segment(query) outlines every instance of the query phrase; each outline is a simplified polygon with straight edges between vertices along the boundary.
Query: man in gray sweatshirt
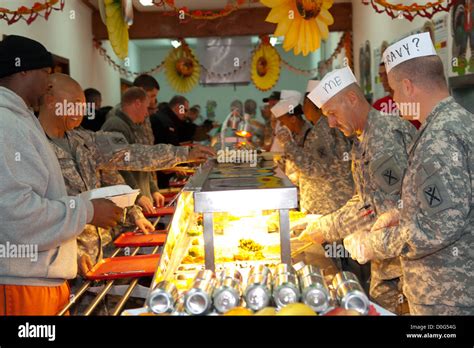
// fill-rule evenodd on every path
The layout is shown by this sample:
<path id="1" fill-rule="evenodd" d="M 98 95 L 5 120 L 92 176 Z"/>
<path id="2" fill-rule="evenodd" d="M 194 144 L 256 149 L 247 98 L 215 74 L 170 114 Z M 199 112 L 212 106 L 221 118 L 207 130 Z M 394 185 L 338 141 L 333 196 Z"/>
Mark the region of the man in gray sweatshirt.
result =
<path id="1" fill-rule="evenodd" d="M 59 164 L 40 124 L 30 109 L 37 105 L 48 89 L 48 77 L 52 64 L 52 56 L 40 43 L 21 36 L 11 35 L 0 43 L 0 228 L 0 315 L 54 315 L 69 301 L 69 290 L 66 280 L 76 277 L 77 271 L 77 251 L 76 238 L 83 230 L 87 223 L 106 228 L 115 226 L 122 216 L 122 210 L 110 201 L 103 199 L 90 201 L 80 196 L 67 196 L 66 189 Z"/>

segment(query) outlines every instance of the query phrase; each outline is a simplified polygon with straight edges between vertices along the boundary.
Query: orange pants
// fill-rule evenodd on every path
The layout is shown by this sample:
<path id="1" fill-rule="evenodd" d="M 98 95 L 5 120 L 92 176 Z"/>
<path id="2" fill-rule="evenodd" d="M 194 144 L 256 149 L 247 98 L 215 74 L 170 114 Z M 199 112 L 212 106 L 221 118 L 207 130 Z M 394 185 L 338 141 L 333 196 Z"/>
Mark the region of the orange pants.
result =
<path id="1" fill-rule="evenodd" d="M 57 315 L 60 310 L 65 307 L 69 300 L 70 291 L 68 283 L 64 282 L 61 286 L 36 286 L 14 285 L 0 285 L 0 315 L 22 316 L 41 315 Z"/>

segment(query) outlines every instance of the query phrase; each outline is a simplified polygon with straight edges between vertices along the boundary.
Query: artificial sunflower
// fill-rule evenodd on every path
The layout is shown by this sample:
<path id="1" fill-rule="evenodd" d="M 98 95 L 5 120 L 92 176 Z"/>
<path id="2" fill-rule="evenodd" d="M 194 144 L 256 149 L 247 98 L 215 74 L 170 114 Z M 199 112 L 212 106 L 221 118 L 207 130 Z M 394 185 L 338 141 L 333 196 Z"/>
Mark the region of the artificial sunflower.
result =
<path id="1" fill-rule="evenodd" d="M 167 57 L 164 62 L 165 73 L 168 80 L 172 87 L 177 91 L 182 93 L 186 93 L 193 89 L 199 80 L 200 72 L 200 65 L 198 61 L 195 57 L 190 47 L 186 43 L 182 42 L 182 45 L 177 48 L 173 49 Z"/>
<path id="2" fill-rule="evenodd" d="M 328 26 L 334 23 L 334 19 L 328 10 L 332 5 L 334 0 L 260 0 L 262 4 L 272 9 L 266 19 L 267 22 L 276 23 L 278 24 L 274 34 L 276 36 L 284 36 L 283 48 L 287 51 L 293 49 L 295 55 L 302 53 L 305 57 L 308 53 L 313 52 L 319 48 L 321 39 L 327 39 L 329 34 Z"/>
<path id="3" fill-rule="evenodd" d="M 128 29 L 133 20 L 133 10 L 130 6 L 130 0 L 100 0 L 99 6 L 104 10 L 105 8 L 105 23 L 107 28 L 109 40 L 116 55 L 121 59 L 125 59 L 128 55 L 128 50 L 129 36 Z"/>
<path id="4" fill-rule="evenodd" d="M 279 80 L 280 68 L 280 56 L 276 50 L 267 40 L 263 40 L 261 44 L 256 49 L 252 57 L 251 72 L 251 77 L 254 84 L 260 91 L 266 91 L 272 88 Z"/>

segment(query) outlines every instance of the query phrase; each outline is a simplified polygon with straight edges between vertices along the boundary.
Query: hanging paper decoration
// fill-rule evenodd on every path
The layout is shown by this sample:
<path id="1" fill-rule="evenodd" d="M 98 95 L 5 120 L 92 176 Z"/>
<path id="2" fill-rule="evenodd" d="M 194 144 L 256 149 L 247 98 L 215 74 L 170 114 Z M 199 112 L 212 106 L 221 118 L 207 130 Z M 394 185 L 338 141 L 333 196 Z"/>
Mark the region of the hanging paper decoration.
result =
<path id="1" fill-rule="evenodd" d="M 98 0 L 104 4 L 99 4 L 99 7 L 104 6 L 105 10 L 105 19 L 109 40 L 116 55 L 121 59 L 125 59 L 128 55 L 129 34 L 128 31 L 129 25 L 133 24 L 133 9 L 131 0 Z"/>
<path id="2" fill-rule="evenodd" d="M 438 0 L 426 3 L 425 5 L 419 5 L 415 2 L 410 5 L 396 4 L 392 4 L 385 0 L 362 0 L 363 5 L 371 5 L 377 13 L 382 13 L 384 12 L 392 18 L 405 18 L 410 21 L 411 21 L 417 16 L 423 17 L 431 19 L 437 12 L 449 12 L 452 5 L 452 0 Z"/>
<path id="3" fill-rule="evenodd" d="M 172 87 L 177 91 L 181 93 L 186 93 L 193 89 L 198 82 L 201 70 L 199 62 L 195 57 L 191 49 L 184 40 L 181 40 L 181 46 L 172 50 L 165 60 L 164 62 L 165 74 Z"/>
<path id="4" fill-rule="evenodd" d="M 177 7 L 174 0 L 161 0 L 154 2 L 155 6 L 166 8 L 167 7 L 171 8 L 175 13 L 172 14 L 179 16 L 182 14 L 184 14 L 185 19 L 191 18 L 201 20 L 212 20 L 228 16 L 229 15 L 240 8 L 244 5 L 257 2 L 260 0 L 234 0 L 226 5 L 223 9 L 217 10 L 190 10 L 186 7 Z M 164 15 L 169 14 L 165 11 L 162 11 Z"/>
<path id="5" fill-rule="evenodd" d="M 262 91 L 266 91 L 270 89 L 278 82 L 280 73 L 280 56 L 276 50 L 269 42 L 269 38 L 265 36 L 260 44 L 255 50 L 252 57 L 251 70 L 251 78 L 255 86 Z"/>
<path id="6" fill-rule="evenodd" d="M 30 8 L 23 6 L 20 7 L 16 10 L 10 10 L 6 8 L 0 8 L 0 18 L 6 21 L 9 26 L 17 22 L 21 19 L 25 21 L 29 25 L 33 22 L 39 17 L 43 17 L 47 21 L 53 10 L 56 11 L 63 11 L 65 3 L 65 0 L 49 0 L 42 3 L 37 2 Z"/>
<path id="7" fill-rule="evenodd" d="M 319 48 L 321 39 L 327 40 L 329 33 L 328 26 L 334 23 L 334 19 L 328 10 L 332 5 L 334 0 L 260 0 L 262 4 L 272 9 L 266 19 L 267 22 L 278 23 L 274 36 L 284 36 L 283 48 L 287 51 L 293 49 L 294 54 L 298 56 L 301 52 L 304 56 L 315 51 Z"/>

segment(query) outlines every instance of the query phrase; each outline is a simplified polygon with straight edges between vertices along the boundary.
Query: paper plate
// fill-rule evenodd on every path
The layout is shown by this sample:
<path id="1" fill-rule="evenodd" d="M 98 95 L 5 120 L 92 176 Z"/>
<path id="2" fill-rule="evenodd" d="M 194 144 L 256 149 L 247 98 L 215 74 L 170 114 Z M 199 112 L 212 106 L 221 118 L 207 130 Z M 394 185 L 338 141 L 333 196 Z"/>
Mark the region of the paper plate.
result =
<path id="1" fill-rule="evenodd" d="M 133 190 L 130 186 L 126 185 L 116 185 L 94 189 L 80 194 L 90 200 L 104 198 L 108 199 L 114 202 L 118 207 L 124 208 L 132 206 L 135 202 L 140 190 Z"/>

